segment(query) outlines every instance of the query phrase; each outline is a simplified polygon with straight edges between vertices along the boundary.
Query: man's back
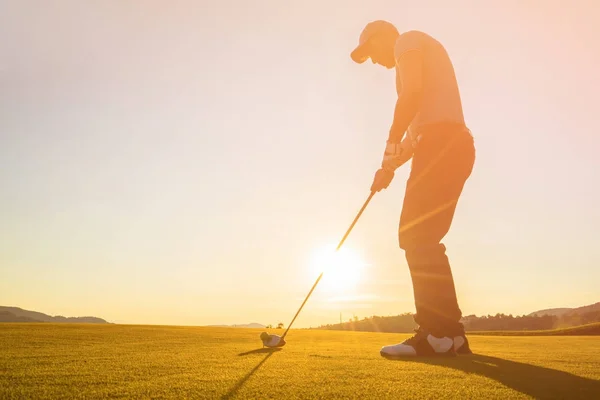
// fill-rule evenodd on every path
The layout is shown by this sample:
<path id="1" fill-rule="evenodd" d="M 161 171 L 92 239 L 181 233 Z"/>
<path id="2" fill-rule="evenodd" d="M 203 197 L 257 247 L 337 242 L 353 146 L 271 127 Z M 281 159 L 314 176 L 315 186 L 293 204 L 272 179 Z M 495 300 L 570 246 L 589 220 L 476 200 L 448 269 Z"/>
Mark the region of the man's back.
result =
<path id="1" fill-rule="evenodd" d="M 401 34 L 396 42 L 394 51 L 396 60 L 407 51 L 418 50 L 422 52 L 423 58 L 423 76 L 421 105 L 419 111 L 409 127 L 409 132 L 418 132 L 419 128 L 427 125 L 439 123 L 452 123 L 465 124 L 459 89 L 453 65 L 443 45 L 434 38 L 423 32 L 413 30 Z M 397 71 L 397 91 L 400 96 L 402 86 Z"/>

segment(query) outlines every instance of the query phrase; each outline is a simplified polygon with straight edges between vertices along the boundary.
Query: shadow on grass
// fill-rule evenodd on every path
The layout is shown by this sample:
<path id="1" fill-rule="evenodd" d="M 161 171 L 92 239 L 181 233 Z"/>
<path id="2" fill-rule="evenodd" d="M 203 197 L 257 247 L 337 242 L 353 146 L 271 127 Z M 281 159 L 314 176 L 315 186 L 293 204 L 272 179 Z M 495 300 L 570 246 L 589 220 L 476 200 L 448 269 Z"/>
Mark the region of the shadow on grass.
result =
<path id="1" fill-rule="evenodd" d="M 405 359 L 400 361 L 416 362 L 456 369 L 471 374 L 475 374 L 495 380 L 507 387 L 537 399 L 600 399 L 600 381 L 577 376 L 567 372 L 552 369 L 483 355 L 472 355 L 449 358 L 437 358 Z"/>
<path id="2" fill-rule="evenodd" d="M 281 350 L 281 348 L 263 348 L 237 354 L 239 356 L 245 356 L 255 354 L 266 354 L 266 356 L 250 371 L 237 382 L 226 394 L 221 397 L 223 400 L 232 398 L 244 385 L 252 375 L 256 373 L 260 368 L 272 355 Z"/>
<path id="3" fill-rule="evenodd" d="M 259 348 L 261 349 L 250 350 L 252 351 L 244 352 L 237 355 L 239 356 L 243 356 L 255 354 L 270 354 L 276 352 L 281 351 L 281 348 Z"/>

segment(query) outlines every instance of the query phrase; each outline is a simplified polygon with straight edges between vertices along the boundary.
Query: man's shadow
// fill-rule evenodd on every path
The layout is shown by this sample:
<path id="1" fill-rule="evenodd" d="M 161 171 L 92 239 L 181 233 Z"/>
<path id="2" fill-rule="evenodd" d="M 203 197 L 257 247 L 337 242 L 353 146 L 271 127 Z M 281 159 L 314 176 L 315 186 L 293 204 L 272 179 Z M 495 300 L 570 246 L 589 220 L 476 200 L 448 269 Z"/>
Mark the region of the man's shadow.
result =
<path id="1" fill-rule="evenodd" d="M 222 399 L 229 399 L 233 397 L 244 385 L 253 374 L 257 372 L 264 363 L 275 353 L 282 350 L 279 348 L 261 348 L 259 349 L 253 350 L 245 352 L 238 354 L 238 356 L 245 356 L 259 354 L 266 354 L 266 356 L 250 371 L 244 376 L 224 395 L 223 395 Z"/>
<path id="2" fill-rule="evenodd" d="M 507 387 L 537 399 L 600 399 L 600 381 L 582 377 L 566 372 L 484 355 L 471 355 L 446 358 L 403 359 L 402 361 L 416 362 L 456 369 L 467 373 L 480 375 L 497 381 Z"/>

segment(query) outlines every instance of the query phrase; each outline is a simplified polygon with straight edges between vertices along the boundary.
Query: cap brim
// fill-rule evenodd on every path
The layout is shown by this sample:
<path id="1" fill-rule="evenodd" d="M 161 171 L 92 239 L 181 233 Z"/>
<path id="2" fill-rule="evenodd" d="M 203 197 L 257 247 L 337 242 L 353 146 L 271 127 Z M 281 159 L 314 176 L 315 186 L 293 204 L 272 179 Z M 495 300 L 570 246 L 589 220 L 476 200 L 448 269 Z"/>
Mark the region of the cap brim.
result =
<path id="1" fill-rule="evenodd" d="M 367 52 L 366 43 L 363 44 L 358 46 L 351 52 L 351 59 L 355 62 L 359 64 L 361 64 L 365 62 L 369 57 L 368 53 Z"/>

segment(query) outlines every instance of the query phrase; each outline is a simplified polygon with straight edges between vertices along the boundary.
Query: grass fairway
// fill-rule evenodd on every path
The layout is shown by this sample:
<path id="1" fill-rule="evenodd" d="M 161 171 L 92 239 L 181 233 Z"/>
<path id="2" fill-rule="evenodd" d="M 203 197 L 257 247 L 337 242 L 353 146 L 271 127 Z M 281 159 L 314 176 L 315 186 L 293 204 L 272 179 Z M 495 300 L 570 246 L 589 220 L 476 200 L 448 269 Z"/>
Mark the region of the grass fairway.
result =
<path id="1" fill-rule="evenodd" d="M 407 335 L 328 331 L 291 331 L 287 337 L 288 344 L 281 350 L 260 350 L 259 330 L 157 326 L 29 324 L 0 324 L 0 399 L 129 398 L 212 398 L 278 398 L 282 399 L 301 398 L 329 399 L 338 398 L 443 399 L 447 398 L 506 399 L 516 398 L 559 399 L 600 399 L 600 341 L 598 337 L 515 337 L 471 336 L 472 348 L 478 355 L 445 359 L 426 359 L 418 361 L 393 361 L 380 358 L 378 351 L 381 345 L 397 342 Z"/>

